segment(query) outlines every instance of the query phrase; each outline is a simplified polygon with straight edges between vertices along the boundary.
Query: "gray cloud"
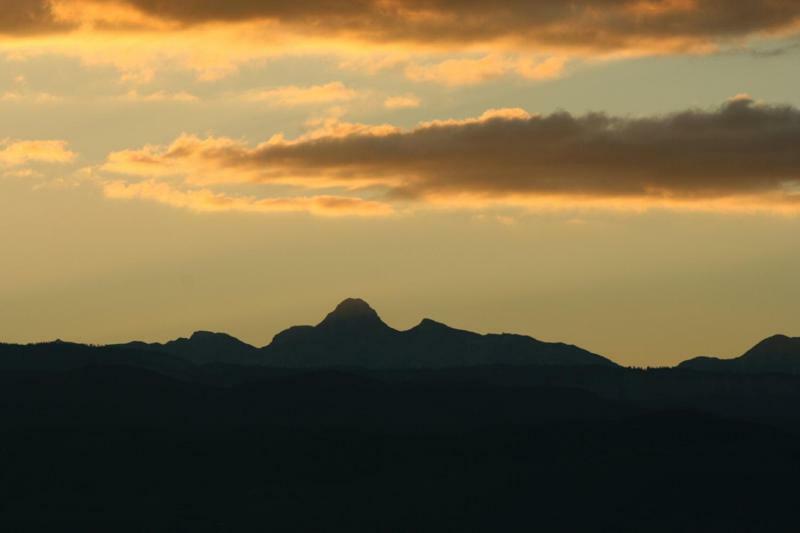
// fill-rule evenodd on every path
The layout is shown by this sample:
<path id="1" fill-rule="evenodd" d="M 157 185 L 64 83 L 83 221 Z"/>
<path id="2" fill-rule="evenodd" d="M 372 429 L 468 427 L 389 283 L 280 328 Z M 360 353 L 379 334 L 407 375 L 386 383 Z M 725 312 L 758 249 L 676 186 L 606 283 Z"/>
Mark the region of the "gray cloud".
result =
<path id="1" fill-rule="evenodd" d="M 124 173 L 127 164 L 138 174 L 164 175 L 166 169 L 173 173 L 205 168 L 215 169 L 229 181 L 232 173 L 247 177 L 242 180 L 271 182 L 292 177 L 302 185 L 331 184 L 383 183 L 390 197 L 411 199 L 471 195 L 488 198 L 554 196 L 631 199 L 668 199 L 695 201 L 757 197 L 780 203 L 800 202 L 800 110 L 793 107 L 761 105 L 741 96 L 712 111 L 693 110 L 662 116 L 637 118 L 592 114 L 577 116 L 564 112 L 543 116 L 530 116 L 519 110 L 490 113 L 479 119 L 431 123 L 409 131 L 360 129 L 345 135 L 315 135 L 293 141 L 270 142 L 252 149 L 230 141 L 183 138 L 163 153 L 124 151 L 115 155 L 116 168 Z"/>

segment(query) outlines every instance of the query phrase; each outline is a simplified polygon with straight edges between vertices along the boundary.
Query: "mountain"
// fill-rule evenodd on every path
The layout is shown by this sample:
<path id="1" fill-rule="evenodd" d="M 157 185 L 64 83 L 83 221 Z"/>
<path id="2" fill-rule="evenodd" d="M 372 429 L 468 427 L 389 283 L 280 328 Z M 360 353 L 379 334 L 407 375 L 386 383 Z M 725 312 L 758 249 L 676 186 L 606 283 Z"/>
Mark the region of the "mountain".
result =
<path id="1" fill-rule="evenodd" d="M 197 331 L 188 338 L 180 338 L 163 344 L 157 343 L 145 343 L 137 341 L 115 346 L 121 348 L 164 353 L 175 356 L 200 365 L 220 362 L 245 365 L 258 364 L 259 353 L 258 349 L 227 334 L 204 331 Z"/>
<path id="2" fill-rule="evenodd" d="M 57 340 L 52 342 L 24 345 L 0 344 L 0 372 L 4 373 L 49 372 L 60 372 L 92 367 L 136 367 L 183 379 L 194 379 L 200 376 L 199 370 L 195 365 L 183 358 L 166 353 L 159 353 L 152 350 L 109 346 L 90 346 Z"/>
<path id="3" fill-rule="evenodd" d="M 117 366 L 136 367 L 183 379 L 211 379 L 226 376 L 234 381 L 244 379 L 242 367 L 249 367 L 247 373 L 255 375 L 254 367 L 281 369 L 351 368 L 372 369 L 433 369 L 487 366 L 593 366 L 616 367 L 610 360 L 577 347 L 559 343 L 547 343 L 522 335 L 498 334 L 483 335 L 456 329 L 429 319 L 406 331 L 396 330 L 384 323 L 376 311 L 365 301 L 351 298 L 343 301 L 316 326 L 295 326 L 277 334 L 268 346 L 257 348 L 226 334 L 203 331 L 165 343 L 148 343 L 137 341 L 109 346 L 90 346 L 60 341 L 26 345 L 0 345 L 0 371 L 62 371 L 93 366 Z"/>
<path id="4" fill-rule="evenodd" d="M 544 342 L 528 336 L 511 334 L 480 334 L 455 328 L 427 318 L 411 329 L 400 331 L 387 325 L 366 301 L 348 297 L 317 324 L 291 327 L 277 334 L 269 345 L 257 348 L 224 333 L 197 331 L 189 337 L 162 343 L 133 342 L 106 346 L 91 346 L 62 342 L 21 345 L 0 344 L 0 371 L 59 371 L 95 365 L 134 366 L 181 378 L 217 373 L 241 380 L 243 373 L 233 367 L 262 367 L 266 370 L 345 368 L 372 370 L 399 370 L 465 368 L 485 366 L 528 367 L 618 367 L 612 360 L 569 344 Z M 695 357 L 679 364 L 678 369 L 724 373 L 771 373 L 800 375 L 800 338 L 775 335 L 762 341 L 737 358 Z M 215 368 L 200 369 L 196 365 L 216 365 Z"/>
<path id="5" fill-rule="evenodd" d="M 546 343 L 526 336 L 505 334 L 484 335 L 452 328 L 429 319 L 406 331 L 398 331 L 385 324 L 374 309 L 361 299 L 347 299 L 341 303 L 316 326 L 298 326 L 290 328 L 276 335 L 272 343 L 262 349 L 264 365 L 299 368 L 322 367 L 403 368 L 436 368 L 499 365 L 519 366 L 562 365 L 615 366 L 610 360 L 574 346 L 558 343 Z"/>
<path id="6" fill-rule="evenodd" d="M 698 357 L 682 362 L 678 368 L 718 372 L 776 373 L 793 374 L 800 374 L 800 337 L 793 338 L 783 335 L 775 335 L 760 342 L 741 356 L 731 359 L 723 359 L 712 357 Z"/>

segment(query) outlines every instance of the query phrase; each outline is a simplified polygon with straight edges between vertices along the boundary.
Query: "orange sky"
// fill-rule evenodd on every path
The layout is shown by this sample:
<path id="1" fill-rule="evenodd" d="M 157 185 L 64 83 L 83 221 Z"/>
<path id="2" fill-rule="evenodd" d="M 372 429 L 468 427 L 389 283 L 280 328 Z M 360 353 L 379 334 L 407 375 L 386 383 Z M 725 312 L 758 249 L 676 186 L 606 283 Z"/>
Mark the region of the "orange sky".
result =
<path id="1" fill-rule="evenodd" d="M 261 344 L 292 321 L 309 321 L 344 296 L 362 296 L 403 326 L 424 315 L 478 330 L 507 330 L 576 343 L 626 362 L 656 364 L 698 353 L 734 355 L 759 338 L 776 332 L 799 334 L 797 284 L 800 195 L 800 40 L 800 4 L 793 1 L 603 0 L 484 3 L 473 0 L 366 0 L 354 3 L 257 1 L 37 0 L 0 3 L 0 202 L 6 219 L 0 226 L 0 293 L 9 303 L 0 316 L 0 338 L 19 342 L 59 337 L 95 342 L 176 337 L 196 328 L 223 329 Z"/>

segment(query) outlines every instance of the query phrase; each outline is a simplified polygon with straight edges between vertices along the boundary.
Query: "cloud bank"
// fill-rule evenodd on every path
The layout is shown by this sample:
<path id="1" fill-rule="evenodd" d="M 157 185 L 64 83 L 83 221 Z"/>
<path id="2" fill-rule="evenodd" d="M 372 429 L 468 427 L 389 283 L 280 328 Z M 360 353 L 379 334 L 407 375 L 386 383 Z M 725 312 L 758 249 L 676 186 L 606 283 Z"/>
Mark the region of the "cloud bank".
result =
<path id="1" fill-rule="evenodd" d="M 356 0 L 348 2 L 271 0 L 228 0 L 224 2 L 197 0 L 29 0 L 25 2 L 5 2 L 0 21 L 0 31 L 13 34 L 63 31 L 89 26 L 116 26 L 121 29 L 152 26 L 178 28 L 198 25 L 258 21 L 282 26 L 303 34 L 346 37 L 375 42 L 431 43 L 435 42 L 464 43 L 508 39 L 531 43 L 608 49 L 625 48 L 641 43 L 684 39 L 690 41 L 747 36 L 754 33 L 788 30 L 800 20 L 800 6 L 795 0 L 741 0 L 734 2 L 723 0 L 578 0 L 567 2 L 560 0 L 499 0 L 490 3 L 482 0 Z"/>
<path id="2" fill-rule="evenodd" d="M 137 44 L 130 35 L 145 34 L 153 38 L 205 29 L 232 28 L 227 34 L 216 33 L 215 46 L 231 49 L 236 41 L 259 39 L 279 47 L 313 46 L 328 51 L 336 47 L 363 51 L 363 44 L 408 50 L 413 48 L 462 50 L 488 46 L 548 53 L 585 54 L 692 52 L 710 50 L 724 43 L 740 44 L 742 40 L 755 36 L 792 34 L 800 31 L 800 4 L 795 0 L 578 0 L 494 0 L 354 0 L 349 2 L 272 0 L 228 0 L 222 3 L 203 0 L 28 0 L 22 2 L 8 0 L 0 11 L 0 38 L 7 40 L 46 35 L 74 35 L 78 39 L 96 40 L 100 35 L 107 45 L 110 35 L 123 36 L 127 44 Z M 557 69 L 557 65 L 545 65 L 543 73 L 532 72 L 535 77 Z M 203 55 L 215 55 L 210 48 Z"/>
<path id="3" fill-rule="evenodd" d="M 353 191 L 376 186 L 387 201 L 464 205 L 501 204 L 573 204 L 594 203 L 645 207 L 653 205 L 719 208 L 797 210 L 800 206 L 800 110 L 793 107 L 760 104 L 745 96 L 738 96 L 714 110 L 690 110 L 662 116 L 628 117 L 597 113 L 575 116 L 564 111 L 540 117 L 519 109 L 493 110 L 473 119 L 431 121 L 409 130 L 341 124 L 339 131 L 332 127 L 291 140 L 278 136 L 254 148 L 233 139 L 183 136 L 168 147 L 149 147 L 109 154 L 104 170 L 152 179 L 182 179 L 205 185 L 239 183 L 288 183 L 310 189 L 340 187 Z"/>

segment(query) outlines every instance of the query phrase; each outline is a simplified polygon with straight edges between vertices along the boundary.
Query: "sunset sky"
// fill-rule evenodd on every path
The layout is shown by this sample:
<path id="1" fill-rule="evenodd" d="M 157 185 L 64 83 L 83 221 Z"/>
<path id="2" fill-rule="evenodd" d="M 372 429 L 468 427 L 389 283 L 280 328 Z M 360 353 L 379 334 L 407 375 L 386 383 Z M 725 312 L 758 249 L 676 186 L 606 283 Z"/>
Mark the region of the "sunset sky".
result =
<path id="1" fill-rule="evenodd" d="M 512 332 L 576 344 L 625 364 L 664 365 L 696 355 L 734 356 L 775 332 L 800 336 L 800 3 L 796 0 L 496 0 L 354 0 L 349 2 L 268 0 L 0 0 L 0 341 L 27 342 L 61 338 L 80 342 L 165 341 L 202 329 L 225 331 L 258 346 L 289 325 L 316 322 L 344 297 L 364 297 L 392 327 L 409 328 L 425 317 L 479 332 Z"/>

